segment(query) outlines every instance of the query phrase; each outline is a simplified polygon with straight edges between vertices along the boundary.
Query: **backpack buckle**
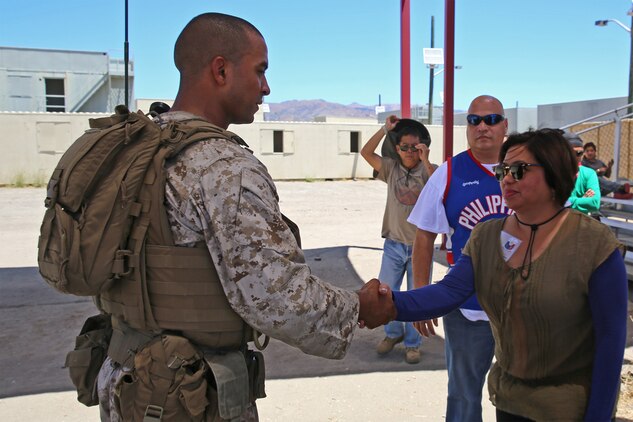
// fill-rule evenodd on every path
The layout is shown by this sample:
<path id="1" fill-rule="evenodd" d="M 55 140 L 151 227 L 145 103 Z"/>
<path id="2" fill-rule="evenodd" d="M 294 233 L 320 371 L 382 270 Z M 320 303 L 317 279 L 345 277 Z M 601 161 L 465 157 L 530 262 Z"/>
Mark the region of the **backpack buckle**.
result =
<path id="1" fill-rule="evenodd" d="M 163 408 L 159 406 L 149 404 L 147 407 L 144 415 L 143 422 L 148 422 L 161 421 L 163 414 Z"/>
<path id="2" fill-rule="evenodd" d="M 117 250 L 115 253 L 115 258 L 113 262 L 112 273 L 114 274 L 115 278 L 119 278 L 127 276 L 131 274 L 133 267 L 130 263 L 130 258 L 133 254 L 133 251 L 129 250 Z"/>

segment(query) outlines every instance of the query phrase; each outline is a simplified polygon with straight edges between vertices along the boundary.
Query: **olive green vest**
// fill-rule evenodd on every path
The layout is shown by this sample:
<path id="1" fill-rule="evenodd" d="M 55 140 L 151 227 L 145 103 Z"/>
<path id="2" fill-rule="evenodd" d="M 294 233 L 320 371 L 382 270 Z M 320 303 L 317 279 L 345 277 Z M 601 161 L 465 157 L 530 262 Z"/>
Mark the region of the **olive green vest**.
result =
<path id="1" fill-rule="evenodd" d="M 478 301 L 489 317 L 495 341 L 495 361 L 488 377 L 488 385 L 491 401 L 499 409 L 536 420 L 582 420 L 587 404 L 594 353 L 593 326 L 588 301 L 588 283 L 593 272 L 617 248 L 623 251 L 623 247 L 605 225 L 576 211 L 571 210 L 554 238 L 542 255 L 532 261 L 528 280 L 521 279 L 521 269 L 512 269 L 504 262 L 501 251 L 500 235 L 505 219 L 494 219 L 476 226 L 463 252 L 472 259 Z"/>

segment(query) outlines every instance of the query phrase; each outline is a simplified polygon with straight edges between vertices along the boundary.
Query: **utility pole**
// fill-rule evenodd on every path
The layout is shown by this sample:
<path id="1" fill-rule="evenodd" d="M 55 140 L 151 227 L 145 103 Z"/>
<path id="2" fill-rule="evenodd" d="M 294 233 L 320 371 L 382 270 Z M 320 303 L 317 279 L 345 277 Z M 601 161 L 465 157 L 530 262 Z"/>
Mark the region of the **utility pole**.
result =
<path id="1" fill-rule="evenodd" d="M 429 71 L 430 72 L 429 87 L 429 91 L 428 112 L 428 125 L 432 125 L 433 105 L 434 78 L 434 67 L 432 64 Z M 434 48 L 434 16 L 431 16 L 431 37 L 430 48 Z"/>
<path id="2" fill-rule="evenodd" d="M 628 104 L 633 103 L 633 31 L 629 30 L 630 40 L 630 56 L 629 75 L 628 98 Z M 629 12 L 631 16 L 631 24 L 630 29 L 633 29 L 633 5 Z M 633 107 L 629 107 L 628 113 L 633 113 Z M 617 178 L 617 173 L 616 176 Z"/>

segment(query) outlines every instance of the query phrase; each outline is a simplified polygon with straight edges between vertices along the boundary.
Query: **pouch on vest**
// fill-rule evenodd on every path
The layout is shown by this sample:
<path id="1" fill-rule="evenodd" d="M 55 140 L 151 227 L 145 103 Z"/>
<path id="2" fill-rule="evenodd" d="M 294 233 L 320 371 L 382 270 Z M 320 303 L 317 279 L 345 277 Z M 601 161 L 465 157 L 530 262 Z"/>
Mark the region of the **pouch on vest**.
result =
<path id="1" fill-rule="evenodd" d="M 87 406 L 92 406 L 98 404 L 97 388 L 96 386 L 98 373 L 107 355 L 108 346 L 112 332 L 112 329 L 109 316 L 102 314 L 88 318 L 85 322 L 79 334 L 76 338 L 76 342 L 75 349 L 67 354 L 65 363 L 65 367 L 69 368 L 70 377 L 77 390 L 78 395 L 77 400 Z"/>
<path id="2" fill-rule="evenodd" d="M 217 392 L 218 407 L 220 418 L 228 420 L 239 417 L 246 409 L 250 403 L 249 382 L 249 377 L 244 355 L 238 351 L 231 351 L 221 354 L 205 353 L 204 358 L 206 362 L 209 366 L 214 379 Z"/>
<path id="3" fill-rule="evenodd" d="M 265 388 L 265 370 L 264 357 L 261 352 L 256 351 L 246 350 L 245 356 L 249 379 L 250 390 L 249 391 L 249 399 L 252 403 L 257 399 L 264 398 L 266 397 Z"/>
<path id="4" fill-rule="evenodd" d="M 171 335 L 162 335 L 149 343 L 135 354 L 134 361 L 134 369 L 121 377 L 115 388 L 116 401 L 124 421 L 148 422 L 210 421 L 213 417 L 213 406 L 209 406 L 212 400 L 211 392 L 207 380 L 209 372 L 202 356 L 187 338 Z"/>

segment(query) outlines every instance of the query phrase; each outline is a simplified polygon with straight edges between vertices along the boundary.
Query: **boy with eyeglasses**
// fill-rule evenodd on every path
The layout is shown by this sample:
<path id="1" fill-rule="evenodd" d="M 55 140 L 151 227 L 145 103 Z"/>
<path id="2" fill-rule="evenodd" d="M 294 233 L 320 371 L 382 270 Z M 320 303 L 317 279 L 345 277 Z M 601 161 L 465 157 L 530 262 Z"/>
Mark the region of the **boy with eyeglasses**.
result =
<path id="1" fill-rule="evenodd" d="M 399 290 L 405 274 L 407 278 L 407 289 L 413 288 L 413 275 L 411 257 L 416 228 L 407 219 L 422 189 L 434 170 L 429 160 L 430 133 L 422 123 L 409 119 L 400 119 L 391 114 L 386 120 L 385 125 L 376 132 L 361 149 L 361 155 L 375 170 L 378 179 L 386 183 L 388 187 L 387 200 L 383 220 L 381 236 L 385 239 L 379 278 L 381 282 L 386 283 L 394 290 Z M 397 343 L 404 342 L 405 350 L 405 362 L 412 364 L 420 362 L 420 353 L 421 337 L 412 324 L 393 321 L 384 326 L 386 337 L 377 345 L 376 352 L 382 355 L 389 353 Z M 383 137 L 386 138 L 382 149 L 383 157 L 374 152 Z"/>
<path id="2" fill-rule="evenodd" d="M 499 184 L 492 170 L 498 162 L 499 153 L 507 131 L 507 122 L 501 102 L 492 96 L 484 95 L 476 98 L 471 102 L 468 112 L 467 138 L 469 149 L 451 158 L 437 169 L 424 188 L 408 221 L 417 226 L 413 255 L 414 284 L 417 288 L 428 284 L 434 248 L 434 242 L 438 233 L 447 234 L 447 259 L 450 265 L 456 262 L 474 227 L 478 222 L 505 216 L 512 213 L 503 200 Z M 448 373 L 448 392 L 446 422 L 471 422 L 482 421 L 482 389 L 494 355 L 494 341 L 487 316 L 473 296 L 458 309 L 444 316 L 445 348 Z M 437 326 L 437 320 L 413 323 L 424 336 L 435 334 L 433 325 Z"/>

